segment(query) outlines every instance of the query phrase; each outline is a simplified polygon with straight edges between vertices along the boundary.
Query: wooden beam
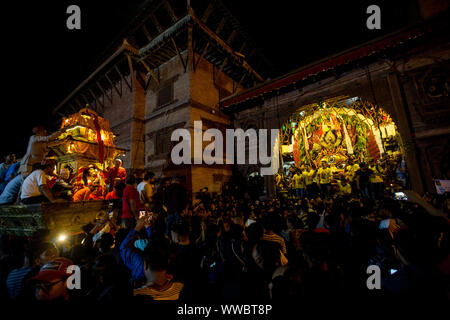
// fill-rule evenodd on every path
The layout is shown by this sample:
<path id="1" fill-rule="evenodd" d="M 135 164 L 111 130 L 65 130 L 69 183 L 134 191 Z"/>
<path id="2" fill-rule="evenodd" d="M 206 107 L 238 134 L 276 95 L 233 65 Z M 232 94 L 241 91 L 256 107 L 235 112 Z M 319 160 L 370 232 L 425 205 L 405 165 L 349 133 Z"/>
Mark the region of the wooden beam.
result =
<path id="1" fill-rule="evenodd" d="M 124 81 L 129 88 L 131 91 L 132 89 L 132 87 L 130 83 L 128 83 L 128 82 L 122 74 L 118 68 L 116 64 L 114 67 L 116 71 L 119 75 L 122 81 Z"/>
<path id="2" fill-rule="evenodd" d="M 109 97 L 106 92 L 102 86 L 99 82 L 100 81 L 96 81 L 97 86 L 99 87 L 105 97 L 106 96 L 108 98 L 111 104 L 113 103 L 112 98 L 112 93 Z M 112 92 L 112 87 L 111 89 L 111 94 Z"/>
<path id="3" fill-rule="evenodd" d="M 244 42 L 241 46 L 239 50 L 239 53 L 243 54 L 244 49 L 247 47 L 248 42 L 246 41 L 244 41 Z"/>
<path id="4" fill-rule="evenodd" d="M 152 70 L 147 64 L 144 60 L 139 61 L 141 62 L 146 69 L 150 74 L 152 78 L 156 81 L 156 82 L 159 86 L 159 80 L 158 78 Z"/>
<path id="5" fill-rule="evenodd" d="M 133 66 L 132 60 L 130 54 L 126 53 L 129 68 L 131 81 L 132 82 L 132 86 L 135 86 L 136 84 L 136 77 Z"/>
<path id="6" fill-rule="evenodd" d="M 88 83 L 107 65 L 110 63 L 117 57 L 125 50 L 125 45 L 121 44 L 123 45 L 111 56 L 105 61 L 87 78 L 68 96 L 53 110 L 53 114 L 54 113 L 73 97 Z"/>
<path id="7" fill-rule="evenodd" d="M 194 60 L 194 72 L 198 64 L 203 57 L 207 50 L 210 44 L 210 42 L 209 40 L 203 49 L 199 57 L 196 62 Z"/>
<path id="8" fill-rule="evenodd" d="M 104 109 L 104 105 L 103 102 L 100 101 L 99 97 L 96 97 L 96 96 L 92 89 L 90 88 L 88 88 L 88 90 L 94 98 L 94 100 L 98 102 L 103 109 Z"/>
<path id="9" fill-rule="evenodd" d="M 79 109 L 75 111 L 77 111 L 81 109 L 85 108 L 85 106 L 79 101 L 79 97 L 76 97 L 74 100 L 77 105 Z"/>
<path id="10" fill-rule="evenodd" d="M 78 111 L 79 109 L 76 108 L 79 107 L 77 103 L 77 107 L 76 107 L 71 103 L 70 102 L 69 106 L 72 112 L 74 112 L 74 113 Z"/>
<path id="11" fill-rule="evenodd" d="M 148 30 L 145 25 L 146 24 L 142 24 L 142 30 L 148 40 L 148 41 L 152 41 L 153 39 L 150 34 Z"/>
<path id="12" fill-rule="evenodd" d="M 208 19 L 214 8 L 214 6 L 213 1 L 210 1 L 207 8 L 206 9 L 201 19 L 202 22 L 206 23 Z"/>
<path id="13" fill-rule="evenodd" d="M 172 22 L 176 22 L 178 19 L 178 18 L 171 6 L 169 2 L 170 1 L 165 0 L 164 3 L 166 9 L 170 16 L 172 20 Z"/>
<path id="14" fill-rule="evenodd" d="M 187 61 L 187 65 L 191 63 L 192 63 L 192 67 L 194 67 L 194 63 L 193 59 L 194 55 L 193 46 L 193 25 L 189 20 L 188 25 L 188 31 L 187 44 L 188 52 Z M 188 9 L 190 9 L 190 1 L 188 4 Z"/>
<path id="15" fill-rule="evenodd" d="M 215 31 L 215 34 L 219 34 L 222 30 L 224 26 L 227 19 L 226 17 L 223 17 Z"/>
<path id="16" fill-rule="evenodd" d="M 246 76 L 247 76 L 247 72 L 244 72 L 241 78 L 237 84 L 236 89 L 240 86 L 241 86 L 241 84 Z"/>
<path id="17" fill-rule="evenodd" d="M 119 91 L 116 86 L 115 86 L 111 80 L 108 75 L 108 73 L 105 73 L 105 76 L 109 83 L 110 83 L 111 87 L 112 88 L 114 88 L 119 96 L 120 97 L 122 97 L 122 92 L 120 91 L 119 93 Z M 112 94 L 112 89 L 111 90 L 111 96 Z"/>
<path id="18" fill-rule="evenodd" d="M 236 36 L 238 32 L 236 31 L 238 30 L 234 29 L 228 38 L 226 42 L 230 45 L 230 44 Z"/>
<path id="19" fill-rule="evenodd" d="M 150 17 L 150 18 L 154 24 L 160 34 L 163 30 L 163 29 L 156 17 L 153 13 L 152 13 Z"/>
<path id="20" fill-rule="evenodd" d="M 223 61 L 219 69 L 218 74 L 220 74 L 222 72 L 224 67 L 227 63 L 229 58 L 227 56 Z"/>
<path id="21" fill-rule="evenodd" d="M 142 77 L 140 72 L 136 71 L 136 79 L 142 87 L 142 89 L 143 87 L 145 91 L 146 89 L 146 83 L 144 79 Z"/>
<path id="22" fill-rule="evenodd" d="M 185 61 L 184 61 L 183 57 L 182 57 L 177 45 L 176 46 L 176 42 L 173 37 L 170 37 L 172 43 L 180 59 L 186 73 L 187 65 Z"/>
<path id="23" fill-rule="evenodd" d="M 215 41 L 232 56 L 242 63 L 243 68 L 247 70 L 255 76 L 259 81 L 264 82 L 264 80 L 247 62 L 243 59 L 239 57 L 234 54 L 234 50 L 224 41 L 219 37 L 208 27 L 196 17 L 195 16 L 191 16 L 194 22 L 210 37 Z"/>
<path id="24" fill-rule="evenodd" d="M 84 94 L 85 93 L 80 93 L 81 97 L 82 97 L 86 104 L 85 107 L 91 106 L 90 105 L 90 103 Z"/>

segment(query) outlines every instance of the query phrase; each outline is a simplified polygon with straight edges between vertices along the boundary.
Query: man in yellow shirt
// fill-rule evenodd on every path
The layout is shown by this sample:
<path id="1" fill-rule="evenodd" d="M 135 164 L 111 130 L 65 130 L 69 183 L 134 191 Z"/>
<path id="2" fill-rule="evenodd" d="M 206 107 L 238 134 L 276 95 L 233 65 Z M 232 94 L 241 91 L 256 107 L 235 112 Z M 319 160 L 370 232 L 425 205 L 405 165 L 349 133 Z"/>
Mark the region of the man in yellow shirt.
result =
<path id="1" fill-rule="evenodd" d="M 324 197 L 324 196 L 329 194 L 331 187 L 331 183 L 332 171 L 327 162 L 323 161 L 317 173 L 318 175 L 318 179 L 320 184 L 320 188 L 321 196 Z"/>
<path id="2" fill-rule="evenodd" d="M 295 190 L 295 194 L 297 198 L 299 198 L 303 199 L 305 191 L 305 184 L 303 176 L 300 171 L 296 171 L 296 172 L 293 177 L 293 183 Z"/>
<path id="3" fill-rule="evenodd" d="M 383 191 L 383 180 L 382 175 L 384 172 L 383 168 L 378 164 L 376 164 L 373 160 L 371 164 L 368 168 L 373 171 L 369 178 L 371 195 L 373 200 L 377 199 L 382 195 Z"/>
<path id="4" fill-rule="evenodd" d="M 314 194 L 313 179 L 314 181 L 315 170 L 313 170 L 311 166 L 307 166 L 307 167 L 304 171 L 303 169 L 302 175 L 305 183 L 306 191 L 306 197 L 311 198 L 312 198 Z"/>
<path id="5" fill-rule="evenodd" d="M 350 196 L 352 192 L 352 190 L 351 185 L 350 185 L 345 177 L 344 176 L 341 180 L 337 180 L 338 190 L 339 188 L 338 194 L 342 196 Z"/>
<path id="6" fill-rule="evenodd" d="M 351 185 L 352 190 L 357 190 L 356 179 L 355 181 L 356 173 L 360 168 L 359 164 L 357 163 L 347 165 L 345 174 L 349 184 Z"/>

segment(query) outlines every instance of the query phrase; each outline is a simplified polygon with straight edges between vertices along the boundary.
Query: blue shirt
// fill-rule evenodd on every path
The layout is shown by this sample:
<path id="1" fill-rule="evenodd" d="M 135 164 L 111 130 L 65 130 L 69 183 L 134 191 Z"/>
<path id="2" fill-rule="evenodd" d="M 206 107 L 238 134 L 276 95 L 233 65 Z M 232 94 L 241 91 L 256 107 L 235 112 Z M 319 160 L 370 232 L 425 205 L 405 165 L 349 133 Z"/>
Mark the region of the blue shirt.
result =
<path id="1" fill-rule="evenodd" d="M 4 190 L 0 196 L 0 204 L 7 204 L 14 203 L 16 200 L 23 182 L 23 178 L 22 175 L 18 175 L 7 184 Z"/>
<path id="2" fill-rule="evenodd" d="M 32 267 L 29 267 L 25 268 L 15 269 L 11 271 L 6 280 L 6 284 L 10 297 L 10 298 L 14 300 L 19 294 L 22 288 L 22 283 L 25 276 L 31 271 Z"/>
<path id="3" fill-rule="evenodd" d="M 10 182 L 8 181 L 13 180 L 9 177 L 12 175 L 13 175 L 13 179 L 17 174 L 20 166 L 20 162 L 17 162 L 10 166 L 6 172 L 4 179 L 5 182 Z"/>
<path id="4" fill-rule="evenodd" d="M 4 180 L 5 175 L 9 167 L 6 163 L 1 163 L 0 166 L 0 182 Z"/>
<path id="5" fill-rule="evenodd" d="M 136 234 L 136 230 L 132 229 L 128 234 L 122 243 L 120 247 L 120 251 L 122 259 L 124 263 L 131 271 L 133 280 L 143 279 L 145 278 L 144 269 L 144 261 L 142 255 L 138 251 L 138 250 L 134 248 L 134 241 L 137 240 Z M 147 228 L 147 235 L 151 234 L 150 233 L 150 228 Z"/>

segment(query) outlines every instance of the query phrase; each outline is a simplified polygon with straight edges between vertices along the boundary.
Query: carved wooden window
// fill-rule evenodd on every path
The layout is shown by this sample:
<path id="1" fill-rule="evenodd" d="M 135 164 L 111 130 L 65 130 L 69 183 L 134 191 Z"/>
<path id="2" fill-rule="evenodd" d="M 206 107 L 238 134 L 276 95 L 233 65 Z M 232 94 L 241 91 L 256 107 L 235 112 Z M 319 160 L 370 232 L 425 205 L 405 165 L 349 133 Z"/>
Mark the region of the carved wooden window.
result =
<path id="1" fill-rule="evenodd" d="M 155 140 L 155 148 L 156 154 L 168 153 L 171 149 L 171 133 L 169 132 L 161 132 L 156 134 Z"/>
<path id="2" fill-rule="evenodd" d="M 161 108 L 173 102 L 173 81 L 169 81 L 160 88 L 158 92 L 157 108 Z"/>

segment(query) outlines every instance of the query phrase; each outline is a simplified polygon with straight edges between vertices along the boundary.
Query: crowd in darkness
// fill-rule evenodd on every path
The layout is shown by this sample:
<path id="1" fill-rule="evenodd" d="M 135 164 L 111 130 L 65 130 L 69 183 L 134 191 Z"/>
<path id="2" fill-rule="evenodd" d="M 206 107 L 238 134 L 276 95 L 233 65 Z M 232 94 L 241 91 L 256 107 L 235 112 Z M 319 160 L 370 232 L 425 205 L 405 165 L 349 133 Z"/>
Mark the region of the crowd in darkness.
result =
<path id="1" fill-rule="evenodd" d="M 136 186 L 142 181 L 130 173 L 126 179 L 126 186 L 118 189 L 111 212 L 83 228 L 83 233 L 64 242 L 49 242 L 44 232 L 28 237 L 1 236 L 0 259 L 1 299 L 7 301 L 31 302 L 41 300 L 82 302 L 87 301 L 106 302 L 174 300 L 196 303 L 234 302 L 243 301 L 262 303 L 267 302 L 320 300 L 355 297 L 418 298 L 425 294 L 440 299 L 447 299 L 449 292 L 450 261 L 449 250 L 448 198 L 424 198 L 413 192 L 407 192 L 408 201 L 394 200 L 387 189 L 375 199 L 356 190 L 349 194 L 330 191 L 324 195 L 319 192 L 303 198 L 288 192 L 281 192 L 273 199 L 261 198 L 260 189 L 236 172 L 219 193 L 209 192 L 206 187 L 191 199 L 180 179 L 175 176 L 155 182 L 153 174 L 147 173 L 144 178 L 152 189 L 150 200 L 140 197 Z M 67 290 L 65 268 L 73 264 L 81 268 L 81 289 Z M 378 265 L 381 271 L 381 290 L 367 290 L 368 265 Z"/>

